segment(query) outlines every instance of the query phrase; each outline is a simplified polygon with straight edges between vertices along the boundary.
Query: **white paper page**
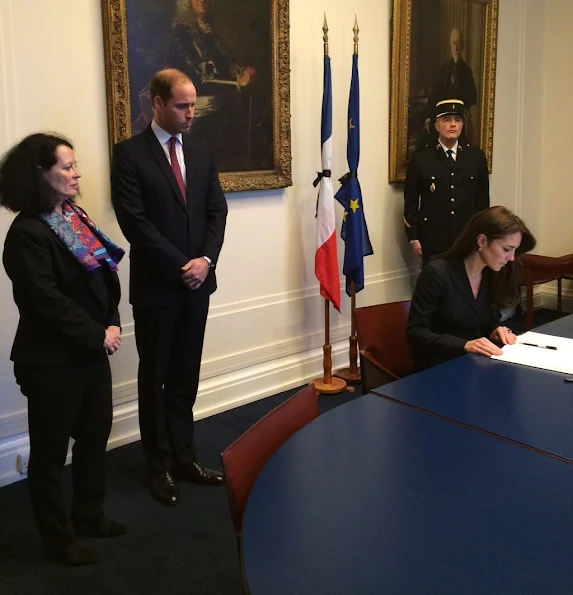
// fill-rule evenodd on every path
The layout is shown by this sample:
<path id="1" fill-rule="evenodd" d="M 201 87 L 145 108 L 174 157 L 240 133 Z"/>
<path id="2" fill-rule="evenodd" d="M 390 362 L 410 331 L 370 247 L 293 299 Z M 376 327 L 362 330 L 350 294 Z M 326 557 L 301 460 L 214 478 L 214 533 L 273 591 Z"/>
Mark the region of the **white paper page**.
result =
<path id="1" fill-rule="evenodd" d="M 511 345 L 505 345 L 502 349 L 504 355 L 491 357 L 498 360 L 538 368 L 550 370 L 567 374 L 573 375 L 573 339 L 558 337 L 532 332 L 528 332 L 518 337 L 518 343 Z M 548 349 L 547 346 L 555 347 L 557 349 Z M 524 345 L 530 343 L 537 346 Z"/>

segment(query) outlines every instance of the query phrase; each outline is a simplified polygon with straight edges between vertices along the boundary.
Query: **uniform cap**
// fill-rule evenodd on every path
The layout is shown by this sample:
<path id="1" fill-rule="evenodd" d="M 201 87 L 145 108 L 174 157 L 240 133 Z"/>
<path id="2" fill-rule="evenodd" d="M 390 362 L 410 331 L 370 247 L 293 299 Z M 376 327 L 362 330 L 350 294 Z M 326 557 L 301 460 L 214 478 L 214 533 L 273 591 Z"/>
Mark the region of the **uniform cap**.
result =
<path id="1" fill-rule="evenodd" d="M 435 119 L 447 115 L 458 115 L 463 118 L 464 116 L 464 101 L 457 99 L 445 99 L 437 103 L 435 109 Z"/>

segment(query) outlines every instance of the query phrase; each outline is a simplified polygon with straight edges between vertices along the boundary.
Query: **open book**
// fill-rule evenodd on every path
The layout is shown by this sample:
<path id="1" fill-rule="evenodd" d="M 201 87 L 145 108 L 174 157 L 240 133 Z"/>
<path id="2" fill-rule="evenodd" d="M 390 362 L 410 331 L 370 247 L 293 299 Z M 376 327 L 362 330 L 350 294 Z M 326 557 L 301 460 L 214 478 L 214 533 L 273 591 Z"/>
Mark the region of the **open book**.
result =
<path id="1" fill-rule="evenodd" d="M 517 337 L 517 343 L 513 345 L 506 345 L 502 348 L 503 356 L 491 356 L 492 359 L 534 367 L 573 375 L 573 339 L 558 337 L 529 331 Z"/>

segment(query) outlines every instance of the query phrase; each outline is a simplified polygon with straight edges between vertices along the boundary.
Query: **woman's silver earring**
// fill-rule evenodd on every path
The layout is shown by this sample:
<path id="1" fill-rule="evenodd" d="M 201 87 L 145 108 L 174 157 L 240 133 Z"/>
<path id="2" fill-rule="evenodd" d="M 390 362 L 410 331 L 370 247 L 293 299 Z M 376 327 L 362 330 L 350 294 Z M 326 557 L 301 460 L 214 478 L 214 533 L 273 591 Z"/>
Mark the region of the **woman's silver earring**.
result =
<path id="1" fill-rule="evenodd" d="M 482 252 L 482 247 L 479 247 L 478 250 L 480 252 Z"/>

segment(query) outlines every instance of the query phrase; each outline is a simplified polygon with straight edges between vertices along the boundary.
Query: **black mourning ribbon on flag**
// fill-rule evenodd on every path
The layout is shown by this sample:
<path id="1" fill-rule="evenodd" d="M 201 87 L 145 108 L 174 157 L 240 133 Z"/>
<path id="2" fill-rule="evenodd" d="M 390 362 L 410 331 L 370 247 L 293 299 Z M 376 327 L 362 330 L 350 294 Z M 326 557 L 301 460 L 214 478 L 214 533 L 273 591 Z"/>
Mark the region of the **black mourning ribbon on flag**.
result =
<path id="1" fill-rule="evenodd" d="M 331 177 L 331 170 L 324 170 L 321 172 L 317 172 L 317 177 L 313 182 L 313 186 L 315 187 L 319 184 L 321 179 L 324 177 Z"/>
<path id="2" fill-rule="evenodd" d="M 317 178 L 314 180 L 313 185 L 315 187 L 319 184 L 321 179 L 324 177 L 331 177 L 331 170 L 324 170 L 321 172 L 317 172 Z M 320 195 L 318 195 L 317 198 L 315 217 L 317 219 L 319 201 Z"/>
<path id="3" fill-rule="evenodd" d="M 347 182 L 352 178 L 357 178 L 357 170 L 351 170 L 338 180 L 343 185 Z"/>

